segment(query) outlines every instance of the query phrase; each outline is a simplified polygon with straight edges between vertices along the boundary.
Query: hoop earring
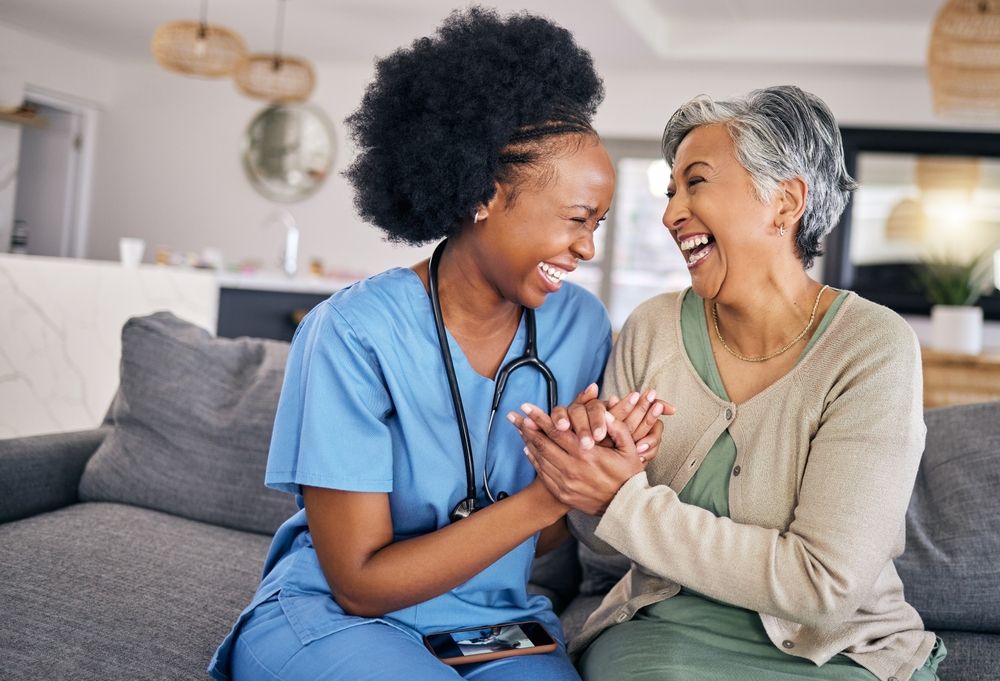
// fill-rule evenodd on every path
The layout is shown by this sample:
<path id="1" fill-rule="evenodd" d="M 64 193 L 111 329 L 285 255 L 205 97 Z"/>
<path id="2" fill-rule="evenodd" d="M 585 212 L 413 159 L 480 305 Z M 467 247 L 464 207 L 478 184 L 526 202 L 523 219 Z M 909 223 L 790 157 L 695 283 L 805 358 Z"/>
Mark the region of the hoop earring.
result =
<path id="1" fill-rule="evenodd" d="M 778 233 L 779 237 L 784 237 L 785 235 L 785 230 L 784 225 L 779 225 L 779 228 Z"/>
<path id="2" fill-rule="evenodd" d="M 479 211 L 477 210 L 474 215 L 474 223 L 477 223 L 479 219 Z"/>

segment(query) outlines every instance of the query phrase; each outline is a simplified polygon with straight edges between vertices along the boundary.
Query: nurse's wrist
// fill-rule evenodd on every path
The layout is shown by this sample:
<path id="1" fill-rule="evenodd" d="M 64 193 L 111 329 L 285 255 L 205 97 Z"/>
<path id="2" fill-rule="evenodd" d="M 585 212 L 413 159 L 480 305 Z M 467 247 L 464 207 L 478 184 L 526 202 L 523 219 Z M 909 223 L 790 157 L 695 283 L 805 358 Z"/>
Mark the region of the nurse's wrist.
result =
<path id="1" fill-rule="evenodd" d="M 524 491 L 530 498 L 530 506 L 532 515 L 537 517 L 542 522 L 544 527 L 551 525 L 567 514 L 571 507 L 561 502 L 549 492 L 545 485 L 540 479 L 535 479 Z"/>

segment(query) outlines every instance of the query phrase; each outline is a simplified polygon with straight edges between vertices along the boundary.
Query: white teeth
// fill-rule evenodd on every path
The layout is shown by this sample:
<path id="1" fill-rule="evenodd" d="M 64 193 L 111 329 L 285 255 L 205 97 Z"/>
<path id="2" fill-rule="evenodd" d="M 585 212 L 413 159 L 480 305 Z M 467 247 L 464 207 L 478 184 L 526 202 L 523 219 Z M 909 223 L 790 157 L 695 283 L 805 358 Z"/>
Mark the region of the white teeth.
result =
<path id="1" fill-rule="evenodd" d="M 689 265 L 694 264 L 705 258 L 711 251 L 711 249 L 705 249 L 692 254 L 688 258 Z"/>
<path id="2" fill-rule="evenodd" d="M 544 262 L 540 262 L 538 266 L 539 268 L 547 278 L 554 283 L 560 283 L 566 275 L 567 272 L 558 268 L 551 266 Z"/>
<path id="3" fill-rule="evenodd" d="M 681 242 L 681 249 L 685 251 L 690 250 L 698 246 L 703 245 L 708 243 L 709 239 L 708 235 L 698 235 L 685 240 Z"/>

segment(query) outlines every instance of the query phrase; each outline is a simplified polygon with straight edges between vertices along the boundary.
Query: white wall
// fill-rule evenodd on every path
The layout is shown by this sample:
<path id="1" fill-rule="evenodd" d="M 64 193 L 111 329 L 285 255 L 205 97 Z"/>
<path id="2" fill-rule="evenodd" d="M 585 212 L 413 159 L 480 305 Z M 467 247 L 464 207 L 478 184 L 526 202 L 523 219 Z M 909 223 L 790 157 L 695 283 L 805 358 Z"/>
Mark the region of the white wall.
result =
<path id="1" fill-rule="evenodd" d="M 107 58 L 96 54 L 65 46 L 19 28 L 0 23 L 0 63 L 27 84 L 55 91 L 101 105 L 109 104 L 113 99 L 116 76 L 113 62 Z"/>
<path id="2" fill-rule="evenodd" d="M 206 246 L 220 249 L 228 263 L 248 258 L 260 259 L 266 267 L 277 267 L 284 234 L 276 225 L 266 229 L 262 224 L 273 211 L 283 206 L 258 195 L 246 179 L 241 164 L 242 135 L 251 119 L 265 104 L 240 95 L 229 80 L 208 81 L 176 76 L 150 63 L 134 63 L 118 67 L 116 98 L 102 125 L 88 255 L 104 259 L 117 258 L 117 241 L 122 236 L 137 236 L 147 240 L 147 261 L 160 244 L 174 250 L 197 252 Z M 334 123 L 337 155 L 333 171 L 319 192 L 303 202 L 287 205 L 301 228 L 299 265 L 303 269 L 312 257 L 321 257 L 327 267 L 357 272 L 371 272 L 420 259 L 415 253 L 383 243 L 379 232 L 355 218 L 350 187 L 340 174 L 349 162 L 351 154 L 342 121 L 356 105 L 370 76 L 371 66 L 318 65 L 318 86 L 312 101 L 326 111 Z"/>
<path id="3" fill-rule="evenodd" d="M 143 236 L 151 249 L 160 244 L 179 250 L 197 251 L 206 246 L 220 247 L 229 261 L 255 257 L 272 266 L 280 252 L 281 234 L 276 228 L 264 230 L 260 223 L 278 205 L 257 195 L 244 177 L 239 159 L 242 131 L 261 105 L 238 94 L 229 82 L 196 80 L 174 76 L 149 63 L 137 63 L 118 67 L 115 100 L 104 121 L 98 156 L 98 169 L 89 254 L 97 258 L 116 258 L 118 237 Z M 895 127 L 959 127 L 955 123 L 939 121 L 933 116 L 925 74 L 915 69 L 746 67 L 738 65 L 718 65 L 650 73 L 604 70 L 608 96 L 597 118 L 598 129 L 607 136 L 657 138 L 667 117 L 679 104 L 701 91 L 724 97 L 774 83 L 793 82 L 824 97 L 844 124 Z M 318 88 L 313 101 L 327 110 L 334 121 L 339 149 L 334 173 L 316 196 L 290 208 L 302 227 L 300 268 L 312 257 L 321 257 L 329 268 L 370 272 L 413 261 L 425 253 L 385 244 L 377 230 L 361 223 L 353 211 L 351 188 L 339 174 L 351 158 L 342 121 L 357 104 L 371 75 L 371 66 L 325 64 L 318 67 Z"/>
<path id="4" fill-rule="evenodd" d="M 113 63 L 104 57 L 64 46 L 18 28 L 0 24 L 0 73 L 3 77 L 12 78 L 28 87 L 56 92 L 100 108 L 109 106 L 114 98 L 116 71 Z M 17 161 L 21 126 L 0 122 L 0 182 L 9 163 Z M 8 250 L 16 189 L 16 180 L 5 187 L 0 187 L 0 253 Z"/>
<path id="5" fill-rule="evenodd" d="M 670 114 L 688 99 L 702 93 L 717 97 L 736 96 L 757 88 L 780 84 L 794 84 L 819 96 L 830 106 L 840 124 L 845 126 L 938 129 L 972 129 L 1000 131 L 1000 120 L 961 121 L 940 119 L 933 114 L 926 72 L 921 68 L 899 67 L 821 66 L 750 64 L 684 64 L 657 72 L 613 69 L 601 69 L 606 87 L 606 98 L 597 115 L 596 123 L 602 134 L 609 136 L 658 138 Z"/>

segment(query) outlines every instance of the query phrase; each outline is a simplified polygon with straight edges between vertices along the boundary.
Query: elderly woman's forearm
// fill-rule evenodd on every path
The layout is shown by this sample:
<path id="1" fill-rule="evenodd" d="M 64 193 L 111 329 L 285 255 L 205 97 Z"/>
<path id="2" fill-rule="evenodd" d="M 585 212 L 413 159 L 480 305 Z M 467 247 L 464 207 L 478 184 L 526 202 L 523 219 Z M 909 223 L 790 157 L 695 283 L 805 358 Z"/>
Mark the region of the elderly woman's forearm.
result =
<path id="1" fill-rule="evenodd" d="M 855 610 L 881 572 L 900 549 L 905 513 L 922 447 L 922 437 L 904 443 L 894 456 L 858 449 L 817 457 L 813 479 L 804 482 L 796 517 L 785 530 L 742 524 L 681 501 L 669 486 L 650 486 L 644 475 L 638 475 L 625 484 L 604 515 L 594 534 L 650 572 L 728 603 L 810 626 L 820 621 L 839 620 Z M 837 465 L 836 458 L 866 458 L 885 459 L 881 466 L 873 465 L 854 476 L 829 474 L 825 468 Z"/>

